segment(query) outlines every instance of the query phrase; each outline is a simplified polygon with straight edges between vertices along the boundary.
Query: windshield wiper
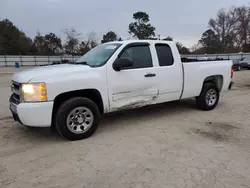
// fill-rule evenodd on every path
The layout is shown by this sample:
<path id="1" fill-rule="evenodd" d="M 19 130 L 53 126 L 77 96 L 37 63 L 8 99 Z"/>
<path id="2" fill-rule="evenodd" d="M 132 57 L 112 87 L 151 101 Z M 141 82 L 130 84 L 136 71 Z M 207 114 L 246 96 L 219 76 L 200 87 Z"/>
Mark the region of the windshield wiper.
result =
<path id="1" fill-rule="evenodd" d="M 90 66 L 87 62 L 83 61 L 81 62 L 74 62 L 74 64 L 78 64 L 77 65 L 79 64 L 82 65 L 86 65 Z"/>

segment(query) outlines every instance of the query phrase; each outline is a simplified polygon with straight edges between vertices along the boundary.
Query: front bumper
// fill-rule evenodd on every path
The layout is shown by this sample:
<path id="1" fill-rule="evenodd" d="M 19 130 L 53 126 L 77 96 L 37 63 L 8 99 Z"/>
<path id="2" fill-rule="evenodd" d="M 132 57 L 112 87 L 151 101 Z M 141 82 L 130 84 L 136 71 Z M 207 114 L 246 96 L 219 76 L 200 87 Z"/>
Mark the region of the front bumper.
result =
<path id="1" fill-rule="evenodd" d="M 51 125 L 52 116 L 53 102 L 45 102 L 29 103 L 25 103 L 15 104 L 11 102 L 10 103 L 10 110 L 12 114 L 15 121 L 19 121 L 18 122 L 27 126 L 36 127 L 50 127 Z"/>

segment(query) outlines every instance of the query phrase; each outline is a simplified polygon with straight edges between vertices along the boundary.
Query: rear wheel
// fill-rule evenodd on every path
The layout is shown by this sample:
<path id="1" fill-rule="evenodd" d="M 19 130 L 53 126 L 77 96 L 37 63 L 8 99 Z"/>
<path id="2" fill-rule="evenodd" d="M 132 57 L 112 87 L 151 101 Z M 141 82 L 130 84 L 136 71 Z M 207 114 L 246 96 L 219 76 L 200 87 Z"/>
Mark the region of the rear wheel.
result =
<path id="1" fill-rule="evenodd" d="M 100 116 L 100 112 L 96 104 L 92 101 L 86 98 L 78 97 L 67 100 L 63 103 L 59 108 L 56 115 L 56 128 L 60 135 L 69 140 L 78 140 L 85 139 L 91 136 L 96 130 L 98 128 Z"/>
<path id="2" fill-rule="evenodd" d="M 207 82 L 209 83 L 204 83 L 200 96 L 199 95 L 196 99 L 196 103 L 198 108 L 206 111 L 214 109 L 217 105 L 219 100 L 219 90 L 215 84 L 211 82 Z"/>

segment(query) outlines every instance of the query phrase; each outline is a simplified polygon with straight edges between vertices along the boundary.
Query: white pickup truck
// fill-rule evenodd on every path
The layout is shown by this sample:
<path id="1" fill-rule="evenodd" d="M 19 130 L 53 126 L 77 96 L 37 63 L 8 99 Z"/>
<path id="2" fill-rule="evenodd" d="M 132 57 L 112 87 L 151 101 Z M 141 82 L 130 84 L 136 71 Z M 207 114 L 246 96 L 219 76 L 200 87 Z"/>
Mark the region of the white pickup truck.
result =
<path id="1" fill-rule="evenodd" d="M 220 92 L 229 90 L 232 86 L 233 69 L 231 61 L 207 61 L 183 62 L 176 46 L 174 42 L 151 40 L 132 40 L 126 41 L 112 42 L 99 45 L 80 58 L 73 64 L 56 65 L 34 68 L 15 73 L 12 78 L 12 94 L 10 98 L 10 109 L 15 120 L 27 126 L 36 127 L 51 127 L 55 126 L 56 130 L 64 137 L 69 140 L 78 140 L 90 137 L 96 130 L 99 123 L 100 115 L 121 110 L 136 108 L 159 103 L 189 98 L 196 97 L 197 107 L 203 110 L 211 110 L 215 108 L 219 100 Z"/>

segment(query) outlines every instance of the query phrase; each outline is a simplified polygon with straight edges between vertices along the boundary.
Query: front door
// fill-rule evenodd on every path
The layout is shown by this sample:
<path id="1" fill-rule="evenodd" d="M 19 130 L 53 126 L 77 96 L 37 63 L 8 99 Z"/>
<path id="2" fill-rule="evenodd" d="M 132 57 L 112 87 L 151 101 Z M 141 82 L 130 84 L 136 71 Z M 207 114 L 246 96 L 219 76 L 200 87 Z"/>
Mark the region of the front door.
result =
<path id="1" fill-rule="evenodd" d="M 157 79 L 156 71 L 153 65 L 151 54 L 151 50 L 148 43 L 133 43 L 135 44 L 130 44 L 123 49 L 118 56 L 118 58 L 129 59 L 134 63 L 133 67 L 126 68 L 120 71 L 115 71 L 112 67 L 112 63 L 109 65 L 107 70 L 108 80 L 110 111 L 114 111 L 135 108 L 148 105 L 156 100 L 158 92 L 156 81 Z"/>

